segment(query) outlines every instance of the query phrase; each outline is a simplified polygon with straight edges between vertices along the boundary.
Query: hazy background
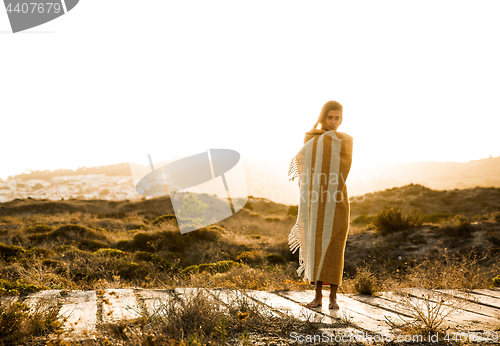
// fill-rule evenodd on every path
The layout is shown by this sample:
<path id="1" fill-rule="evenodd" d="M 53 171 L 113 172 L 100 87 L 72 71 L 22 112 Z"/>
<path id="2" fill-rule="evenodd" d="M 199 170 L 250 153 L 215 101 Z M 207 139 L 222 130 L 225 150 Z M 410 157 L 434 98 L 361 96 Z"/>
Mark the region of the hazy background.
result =
<path id="1" fill-rule="evenodd" d="M 303 144 L 304 133 L 313 126 L 324 102 L 336 99 L 344 105 L 344 121 L 339 130 L 354 136 L 352 176 L 369 174 L 366 167 L 375 163 L 426 161 L 467 161 L 500 156 L 498 96 L 500 92 L 499 1 L 429 1 L 408 2 L 394 1 L 320 1 L 308 3 L 293 1 L 105 1 L 81 0 L 75 9 L 57 20 L 18 34 L 11 34 L 6 11 L 0 10 L 0 99 L 0 179 L 27 169 L 39 170 L 103 165 L 132 161 L 149 153 L 157 160 L 193 155 L 209 148 L 227 148 L 239 151 L 244 158 L 272 163 L 285 177 L 289 162 Z"/>

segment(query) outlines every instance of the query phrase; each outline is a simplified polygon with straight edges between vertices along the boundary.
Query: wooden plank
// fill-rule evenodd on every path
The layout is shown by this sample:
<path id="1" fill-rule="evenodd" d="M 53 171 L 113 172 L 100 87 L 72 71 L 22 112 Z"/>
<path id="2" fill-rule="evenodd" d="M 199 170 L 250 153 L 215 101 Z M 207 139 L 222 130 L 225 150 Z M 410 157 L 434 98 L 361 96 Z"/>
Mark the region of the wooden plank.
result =
<path id="1" fill-rule="evenodd" d="M 142 313 L 133 290 L 129 289 L 106 289 L 102 298 L 103 304 L 102 303 L 103 315 L 103 323 L 116 323 L 123 319 L 133 319 L 141 317 Z"/>
<path id="2" fill-rule="evenodd" d="M 137 294 L 144 303 L 148 316 L 163 316 L 162 309 L 172 298 L 172 290 L 138 290 Z"/>
<path id="3" fill-rule="evenodd" d="M 355 328 L 361 329 L 376 334 L 387 336 L 392 336 L 390 329 L 383 317 L 384 311 L 382 310 L 351 298 L 343 294 L 337 294 L 337 302 L 340 308 L 337 310 L 331 310 L 328 308 L 329 300 L 329 293 L 323 296 L 322 303 L 322 307 L 318 308 L 321 312 L 334 318 L 351 322 Z M 316 293 L 312 290 L 305 291 L 281 291 L 277 293 L 301 304 L 306 304 L 313 300 Z M 390 312 L 384 312 L 390 315 Z"/>
<path id="4" fill-rule="evenodd" d="M 63 324 L 63 329 L 68 339 L 79 339 L 84 338 L 95 339 L 97 318 L 97 297 L 95 291 L 65 291 L 60 300 L 62 302 L 62 306 L 59 312 L 59 319 L 64 321 Z"/>
<path id="5" fill-rule="evenodd" d="M 30 307 L 30 313 L 32 313 L 43 306 L 44 304 L 57 305 L 58 300 L 61 296 L 60 294 L 60 290 L 44 290 L 31 294 L 22 302 Z"/>
<path id="6" fill-rule="evenodd" d="M 348 295 L 350 298 L 381 309 L 392 313 L 398 316 L 407 317 L 412 317 L 405 314 L 403 309 L 399 308 L 395 302 L 376 296 L 356 295 Z M 395 317 L 397 316 L 390 315 L 390 317 Z"/>
<path id="7" fill-rule="evenodd" d="M 333 323 L 337 323 L 337 320 L 327 315 L 324 315 L 310 309 L 304 307 L 290 299 L 287 299 L 275 292 L 258 291 L 256 290 L 251 291 L 247 290 L 245 294 L 254 299 L 258 300 L 272 309 L 278 312 L 304 321 L 308 320 L 312 322 Z"/>
<path id="8" fill-rule="evenodd" d="M 496 319 L 460 309 L 456 309 L 447 317 L 443 321 L 443 327 L 451 327 L 460 331 L 472 331 L 493 330 L 494 326 L 497 322 Z M 431 296 L 427 296 L 421 289 L 412 289 L 407 291 L 411 295 L 410 300 L 418 307 L 415 307 L 425 314 L 428 311 L 436 307 L 438 303 Z M 399 306 L 401 303 L 401 299 L 395 294 L 391 292 L 380 292 L 379 295 L 384 298 L 396 302 Z M 443 304 L 442 310 L 444 314 L 454 308 L 448 304 Z M 400 309 L 408 314 L 411 308 L 402 304 Z M 440 299 L 438 295 L 435 299 Z M 426 297 L 430 297 L 430 299 L 426 299 Z"/>
<path id="9" fill-rule="evenodd" d="M 472 292 L 475 293 L 480 294 L 495 298 L 498 300 L 497 305 L 498 306 L 500 306 L 500 291 L 498 290 L 480 289 L 476 289 Z"/>
<path id="10" fill-rule="evenodd" d="M 280 315 L 268 307 L 267 305 L 263 304 L 259 301 L 254 299 L 243 292 L 239 290 L 221 289 L 210 289 L 209 291 L 214 297 L 222 302 L 229 307 L 230 306 L 243 306 L 247 305 L 251 310 L 267 313 L 274 317 L 279 317 Z"/>
<path id="11" fill-rule="evenodd" d="M 488 303 L 491 299 L 490 297 L 484 296 L 480 294 L 471 293 L 467 294 L 456 290 L 444 289 L 442 290 L 436 290 L 436 291 L 445 293 L 459 299 L 463 299 L 469 302 L 466 310 L 478 313 L 479 314 L 495 318 L 500 318 L 500 306 L 494 306 Z"/>

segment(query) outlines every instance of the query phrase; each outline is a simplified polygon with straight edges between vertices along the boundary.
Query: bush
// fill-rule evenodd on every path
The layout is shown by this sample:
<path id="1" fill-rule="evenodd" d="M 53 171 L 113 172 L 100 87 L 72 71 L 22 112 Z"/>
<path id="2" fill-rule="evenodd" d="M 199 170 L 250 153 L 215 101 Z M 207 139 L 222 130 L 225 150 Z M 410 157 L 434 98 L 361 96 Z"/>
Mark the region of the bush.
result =
<path id="1" fill-rule="evenodd" d="M 93 253 L 99 256 L 119 257 L 123 257 L 127 255 L 127 253 L 123 251 L 117 249 L 109 248 L 102 248 L 98 250 Z"/>
<path id="2" fill-rule="evenodd" d="M 163 270 L 167 271 L 170 270 L 177 270 L 176 266 L 170 262 L 166 259 L 155 254 L 152 254 L 148 252 L 142 251 L 138 251 L 134 253 L 135 258 L 138 260 L 155 263 L 157 265 Z"/>
<path id="3" fill-rule="evenodd" d="M 28 250 L 29 251 L 30 251 L 38 256 L 45 257 L 49 257 L 54 254 L 54 251 L 41 247 L 34 247 Z"/>
<path id="4" fill-rule="evenodd" d="M 21 247 L 20 246 L 10 245 L 8 246 L 2 243 L 0 243 L 0 258 L 4 259 L 5 261 L 9 261 L 12 259 L 14 259 L 25 255 L 26 251 Z"/>
<path id="5" fill-rule="evenodd" d="M 42 242 L 46 240 L 53 239 L 63 238 L 71 240 L 84 238 L 87 239 L 91 238 L 100 240 L 105 239 L 105 236 L 98 234 L 94 230 L 84 226 L 72 224 L 68 224 L 59 227 L 53 231 L 30 234 L 29 239 L 35 242 Z"/>
<path id="6" fill-rule="evenodd" d="M 29 337 L 40 336 L 59 331 L 61 323 L 57 321 L 59 307 L 53 303 L 45 301 L 41 301 L 31 308 L 27 304 L 18 302 L 12 299 L 0 300 L 0 344 L 5 345 L 25 344 L 24 341 Z"/>
<path id="7" fill-rule="evenodd" d="M 471 225 L 470 220 L 465 216 L 461 215 L 457 215 L 453 218 L 441 224 L 439 228 L 442 232 L 448 236 L 453 237 L 470 237 L 473 230 L 473 226 Z"/>
<path id="8" fill-rule="evenodd" d="M 354 288 L 358 294 L 367 295 L 372 295 L 379 290 L 379 286 L 375 277 L 370 271 L 370 270 L 366 268 L 361 268 L 363 269 L 358 268 L 356 275 L 354 279 Z"/>
<path id="9" fill-rule="evenodd" d="M 500 222 L 500 211 L 497 211 L 493 213 L 492 214 L 491 216 L 494 221 L 499 222 Z"/>
<path id="10" fill-rule="evenodd" d="M 298 205 L 294 206 L 295 205 L 290 205 L 287 211 L 287 215 L 298 216 Z"/>
<path id="11" fill-rule="evenodd" d="M 247 264 L 262 264 L 263 262 L 263 258 L 258 254 L 254 251 L 244 251 L 236 257 L 236 261 Z"/>
<path id="12" fill-rule="evenodd" d="M 91 251 L 95 251 L 99 249 L 110 248 L 110 246 L 106 243 L 100 241 L 89 239 L 83 239 L 76 243 L 79 248 L 82 249 L 86 249 Z"/>
<path id="13" fill-rule="evenodd" d="M 286 263 L 286 259 L 283 257 L 279 255 L 275 254 L 268 254 L 266 257 L 268 262 L 271 264 L 284 264 Z"/>
<path id="14" fill-rule="evenodd" d="M 495 287 L 500 287 L 500 275 L 496 276 L 496 277 L 492 279 L 492 286 Z"/>
<path id="15" fill-rule="evenodd" d="M 454 217 L 454 214 L 446 213 L 434 213 L 432 214 L 428 214 L 424 216 L 423 217 L 423 222 L 426 223 L 436 223 L 442 220 L 446 220 L 450 218 Z"/>
<path id="16" fill-rule="evenodd" d="M 223 230 L 221 227 L 217 226 L 211 226 L 189 232 L 189 235 L 194 238 L 199 240 L 210 241 L 215 241 L 221 238 L 221 234 Z"/>
<path id="17" fill-rule="evenodd" d="M 25 229 L 25 232 L 30 234 L 37 233 L 44 233 L 49 232 L 53 230 L 53 227 L 46 225 L 38 224 L 36 225 L 30 226 Z"/>
<path id="18" fill-rule="evenodd" d="M 420 227 L 423 222 L 423 218 L 419 210 L 411 210 L 407 213 L 405 213 L 400 209 L 396 207 L 390 208 L 385 208 L 373 218 L 373 225 L 376 231 L 385 236 L 386 235 L 401 231 L 407 229 L 415 227 Z"/>
<path id="19" fill-rule="evenodd" d="M 365 214 L 361 214 L 352 221 L 353 224 L 367 224 L 372 222 L 374 218 L 374 216 L 369 216 Z"/>
<path id="20" fill-rule="evenodd" d="M 252 203 L 251 205 L 250 201 L 247 201 L 245 205 L 244 204 L 244 208 L 245 208 L 249 210 L 253 210 L 254 209 Z"/>
<path id="21" fill-rule="evenodd" d="M 38 286 L 31 284 L 25 284 L 19 281 L 12 282 L 6 280 L 0 279 L 0 293 L 11 295 L 26 294 L 37 292 L 44 289 L 49 289 L 44 286 Z"/>
<path id="22" fill-rule="evenodd" d="M 231 260 L 226 261 L 221 261 L 213 263 L 205 263 L 197 265 L 190 266 L 182 270 L 181 272 L 186 274 L 199 273 L 206 271 L 208 271 L 213 274 L 218 273 L 223 273 L 229 271 L 232 267 L 244 266 L 240 263 L 238 263 Z"/>
<path id="23" fill-rule="evenodd" d="M 177 223 L 176 216 L 172 214 L 167 214 L 169 215 L 163 215 L 155 219 L 152 223 L 153 225 L 157 225 L 161 223 L 166 222 L 173 220 Z"/>

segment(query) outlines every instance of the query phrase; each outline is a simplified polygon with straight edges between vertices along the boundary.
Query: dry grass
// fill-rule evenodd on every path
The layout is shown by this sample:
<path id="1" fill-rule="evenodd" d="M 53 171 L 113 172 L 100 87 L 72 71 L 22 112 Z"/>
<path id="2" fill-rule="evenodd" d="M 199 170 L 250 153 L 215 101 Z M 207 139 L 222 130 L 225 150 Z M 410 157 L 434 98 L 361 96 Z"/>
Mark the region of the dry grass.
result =
<path id="1" fill-rule="evenodd" d="M 0 220 L 0 276 L 5 283 L 5 293 L 22 296 L 39 289 L 79 289 L 83 290 L 132 287 L 155 288 L 196 287 L 268 290 L 267 291 L 312 289 L 297 276 L 298 254 L 291 254 L 287 243 L 288 233 L 297 219 L 287 206 L 270 203 L 259 199 L 251 199 L 252 211 L 245 207 L 232 217 L 224 220 L 211 227 L 181 235 L 176 224 L 167 217 L 153 224 L 154 220 L 172 213 L 164 208 L 166 199 L 153 199 L 140 202 L 81 201 L 77 200 L 55 202 L 19 201 L 2 204 Z M 341 291 L 351 293 L 374 294 L 378 291 L 391 291 L 411 287 L 427 289 L 441 288 L 468 289 L 488 287 L 500 272 L 499 262 L 500 249 L 495 242 L 500 238 L 499 213 L 478 214 L 475 225 L 463 217 L 447 219 L 437 212 L 427 215 L 428 222 L 436 222 L 415 230 L 406 230 L 383 236 L 367 229 L 373 217 L 367 216 L 351 228 L 345 255 L 345 277 Z M 126 326 L 115 326 L 113 339 L 134 344 L 118 337 L 124 333 L 136 333 L 143 344 L 154 344 L 150 336 L 146 338 L 148 321 Z M 407 198 L 418 195 L 419 188 L 414 186 L 395 193 Z M 236 263 L 221 270 L 184 270 L 188 268 L 219 268 L 221 263 Z M 201 335 L 190 334 L 184 337 L 184 343 L 201 341 Z M 462 234 L 468 237 L 466 242 L 458 243 L 456 237 Z M 216 324 L 221 338 L 221 328 L 229 331 L 231 326 Z M 232 321 L 224 315 L 228 324 Z M 439 314 L 447 313 L 442 309 Z"/>
<path id="2" fill-rule="evenodd" d="M 51 333 L 55 333 L 59 331 L 61 327 L 61 323 L 57 319 L 59 307 L 56 303 L 42 299 L 37 301 L 33 306 L 29 306 L 18 299 L 14 296 L 0 296 L 0 344 L 16 344 L 20 340 L 28 340 L 49 335 Z"/>

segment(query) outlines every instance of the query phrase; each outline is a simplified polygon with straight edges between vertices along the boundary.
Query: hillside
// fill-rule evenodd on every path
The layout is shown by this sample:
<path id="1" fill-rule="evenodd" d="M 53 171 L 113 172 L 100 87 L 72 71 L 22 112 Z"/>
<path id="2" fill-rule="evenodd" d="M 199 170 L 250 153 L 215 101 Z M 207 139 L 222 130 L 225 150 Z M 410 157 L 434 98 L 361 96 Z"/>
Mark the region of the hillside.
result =
<path id="1" fill-rule="evenodd" d="M 410 184 L 419 184 L 435 190 L 449 190 L 482 187 L 500 187 L 500 157 L 491 157 L 464 163 L 454 162 L 419 162 L 384 164 L 372 164 L 364 165 L 354 161 L 347 182 L 349 196 L 360 196 L 365 194 Z M 16 198 L 47 198 L 52 200 L 64 198 L 121 200 L 125 199 L 134 200 L 143 197 L 136 192 L 132 181 L 130 165 L 126 163 L 111 165 L 87 168 L 83 167 L 76 170 L 35 171 L 10 177 L 5 181 L 0 181 L 0 202 L 12 200 Z M 282 204 L 291 205 L 298 203 L 298 189 L 297 182 L 288 180 L 288 162 L 270 162 L 244 158 L 242 159 L 247 185 L 247 195 L 266 198 Z M 238 193 L 243 194 L 243 186 Z M 154 165 L 163 165 L 163 161 Z"/>

